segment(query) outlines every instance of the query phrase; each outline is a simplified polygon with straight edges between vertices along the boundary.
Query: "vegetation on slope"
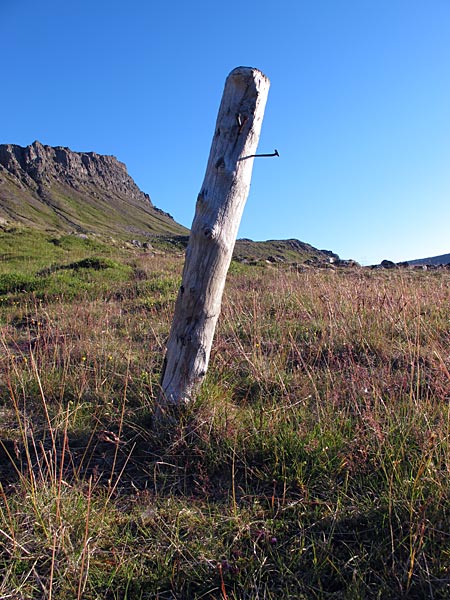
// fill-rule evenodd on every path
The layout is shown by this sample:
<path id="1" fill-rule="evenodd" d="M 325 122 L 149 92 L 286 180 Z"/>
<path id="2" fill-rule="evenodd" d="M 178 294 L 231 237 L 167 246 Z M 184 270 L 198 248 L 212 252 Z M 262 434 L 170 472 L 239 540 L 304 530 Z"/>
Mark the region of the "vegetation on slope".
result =
<path id="1" fill-rule="evenodd" d="M 66 236 L 55 244 L 42 237 L 40 251 L 33 254 L 28 240 L 3 252 L 2 277 L 20 272 L 34 283 L 4 286 L 1 294 L 0 425 L 0 597 L 73 599 L 200 598 L 234 599 L 447 598 L 450 593 L 450 551 L 449 516 L 450 276 L 448 272 L 341 270 L 317 269 L 300 272 L 285 265 L 266 266 L 234 264 L 230 272 L 210 368 L 202 393 L 183 422 L 171 430 L 154 430 L 152 418 L 160 370 L 182 267 L 181 258 L 172 254 L 148 253 Z"/>

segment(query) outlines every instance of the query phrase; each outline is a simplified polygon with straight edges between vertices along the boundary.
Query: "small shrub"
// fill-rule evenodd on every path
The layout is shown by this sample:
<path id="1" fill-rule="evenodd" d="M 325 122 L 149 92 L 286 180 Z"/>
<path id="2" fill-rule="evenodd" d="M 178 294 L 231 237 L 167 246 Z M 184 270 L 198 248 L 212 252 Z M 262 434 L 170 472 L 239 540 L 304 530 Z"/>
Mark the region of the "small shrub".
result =
<path id="1" fill-rule="evenodd" d="M 36 289 L 38 282 L 34 276 L 18 272 L 10 272 L 12 273 L 0 274 L 0 295 L 6 295 L 10 293 L 15 293 L 23 291 L 32 291 Z"/>
<path id="2" fill-rule="evenodd" d="M 73 269 L 75 270 L 84 269 L 103 270 L 109 268 L 115 268 L 119 266 L 119 265 L 110 259 L 95 257 L 90 257 L 72 263 L 68 265 L 60 268 L 67 269 Z"/>

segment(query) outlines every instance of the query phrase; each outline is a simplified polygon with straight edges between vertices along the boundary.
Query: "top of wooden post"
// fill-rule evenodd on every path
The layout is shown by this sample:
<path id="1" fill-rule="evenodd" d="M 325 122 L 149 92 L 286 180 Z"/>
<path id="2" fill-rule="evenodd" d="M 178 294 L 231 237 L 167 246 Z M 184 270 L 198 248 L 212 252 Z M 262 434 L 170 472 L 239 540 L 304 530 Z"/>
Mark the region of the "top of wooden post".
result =
<path id="1" fill-rule="evenodd" d="M 263 77 L 266 81 L 270 81 L 269 80 L 264 74 L 262 71 L 258 69 L 253 67 L 240 66 L 235 68 L 230 72 L 230 73 L 228 77 L 233 76 L 237 76 L 241 75 L 242 76 L 248 77 L 250 76 L 252 72 L 259 77 Z"/>

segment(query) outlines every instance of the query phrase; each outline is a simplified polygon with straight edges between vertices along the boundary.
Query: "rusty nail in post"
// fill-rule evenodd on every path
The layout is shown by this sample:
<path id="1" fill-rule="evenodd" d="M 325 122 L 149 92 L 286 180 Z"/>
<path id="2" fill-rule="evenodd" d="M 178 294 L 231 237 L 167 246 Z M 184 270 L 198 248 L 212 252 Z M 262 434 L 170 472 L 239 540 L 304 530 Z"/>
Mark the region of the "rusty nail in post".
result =
<path id="1" fill-rule="evenodd" d="M 257 154 L 251 155 L 244 158 L 264 157 L 271 157 L 280 156 L 277 150 L 275 148 L 274 153 L 264 154 Z"/>

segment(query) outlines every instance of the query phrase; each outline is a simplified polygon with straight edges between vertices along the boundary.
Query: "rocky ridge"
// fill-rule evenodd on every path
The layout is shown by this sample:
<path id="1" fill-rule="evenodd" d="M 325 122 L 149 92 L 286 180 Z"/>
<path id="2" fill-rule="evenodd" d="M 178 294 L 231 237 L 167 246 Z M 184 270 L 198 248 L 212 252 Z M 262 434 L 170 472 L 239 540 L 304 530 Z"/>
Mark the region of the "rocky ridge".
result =
<path id="1" fill-rule="evenodd" d="M 38 140 L 26 147 L 10 144 L 0 145 L 0 165 L 13 176 L 17 179 L 18 183 L 40 192 L 47 185 L 51 185 L 53 179 L 76 189 L 89 185 L 93 185 L 105 190 L 112 191 L 125 195 L 130 199 L 148 203 L 152 206 L 149 196 L 140 190 L 128 173 L 126 165 L 113 156 L 100 155 L 93 152 L 74 152 L 66 147 L 53 147 L 41 144 Z"/>

